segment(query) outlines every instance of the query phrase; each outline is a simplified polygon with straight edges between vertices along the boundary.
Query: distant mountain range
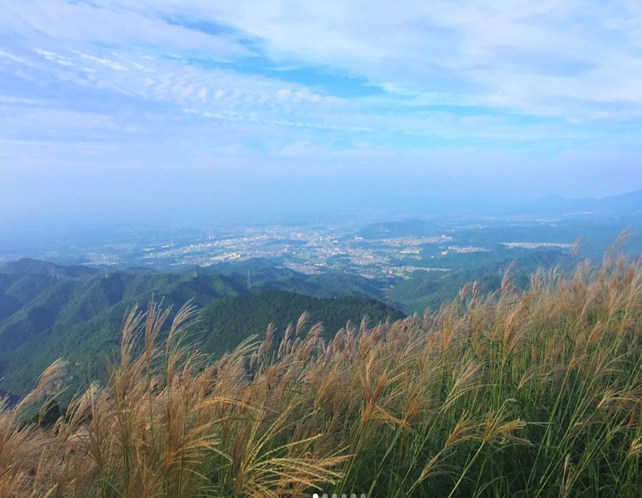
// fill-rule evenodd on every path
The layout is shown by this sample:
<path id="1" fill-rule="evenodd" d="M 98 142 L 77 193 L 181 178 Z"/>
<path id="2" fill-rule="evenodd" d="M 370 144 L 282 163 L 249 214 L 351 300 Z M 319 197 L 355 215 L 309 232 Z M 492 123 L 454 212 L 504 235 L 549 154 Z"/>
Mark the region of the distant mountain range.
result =
<path id="1" fill-rule="evenodd" d="M 145 268 L 111 271 L 75 265 L 64 265 L 31 259 L 23 259 L 0 266 L 0 386 L 0 392 L 22 395 L 32 387 L 40 372 L 60 356 L 70 361 L 71 391 L 93 379 L 104 379 L 106 359 L 114 356 L 119 340 L 119 330 L 124 314 L 136 304 L 144 308 L 153 296 L 176 310 L 190 299 L 201 310 L 199 323 L 190 331 L 190 339 L 206 353 L 216 358 L 251 335 L 262 335 L 271 322 L 281 331 L 305 311 L 310 312 L 310 321 L 324 323 L 326 337 L 331 337 L 349 321 L 358 322 L 366 315 L 373 322 L 395 319 L 430 308 L 436 309 L 446 300 L 454 298 L 465 283 L 476 280 L 484 291 L 493 291 L 499 286 L 505 269 L 512 262 L 517 286 L 526 286 L 529 274 L 539 268 L 572 269 L 573 261 L 570 255 L 558 250 L 534 250 L 512 258 L 510 249 L 468 254 L 456 254 L 443 259 L 454 267 L 448 272 L 418 270 L 406 278 L 370 279 L 354 274 L 334 272 L 306 275 L 277 265 L 267 259 L 254 259 L 205 267 L 177 269 L 177 273 L 164 273 Z M 364 229 L 363 237 L 409 236 L 426 232 L 427 226 L 422 221 L 410 220 L 406 222 L 375 224 Z M 467 263 L 459 262 L 464 255 Z M 491 240 L 501 236 L 491 234 Z"/>
<path id="2" fill-rule="evenodd" d="M 589 213 L 599 215 L 637 215 L 642 214 L 642 191 L 637 191 L 624 194 L 600 198 L 592 198 L 570 199 L 558 196 L 550 196 L 539 199 L 520 205 L 516 210 L 520 212 L 539 214 L 551 214 L 556 215 Z"/>
<path id="3" fill-rule="evenodd" d="M 255 268 L 256 280 L 248 287 L 245 276 L 231 270 L 227 274 L 177 274 L 121 271 L 110 273 L 81 266 L 66 266 L 41 261 L 24 259 L 0 267 L 0 374 L 0 389 L 15 395 L 23 395 L 33 386 L 40 372 L 60 356 L 70 361 L 70 385 L 75 388 L 93 379 L 104 379 L 106 359 L 114 355 L 119 341 L 119 328 L 126 311 L 136 305 L 144 308 L 153 295 L 176 310 L 190 299 L 201 309 L 200 322 L 190 333 L 190 339 L 200 346 L 201 350 L 215 357 L 234 347 L 251 334 L 262 335 L 271 322 L 281 330 L 291 322 L 296 322 L 304 311 L 310 312 L 310 320 L 323 322 L 328 336 L 334 334 L 349 320 L 359 322 L 366 315 L 374 322 L 403 317 L 402 313 L 372 298 L 356 296 L 335 296 L 333 289 L 338 289 L 345 284 L 346 291 L 362 292 L 357 284 L 351 287 L 349 278 L 310 279 L 306 276 L 287 271 L 283 273 L 265 267 L 263 273 Z M 314 297 L 286 290 L 307 291 L 324 297 Z M 372 293 L 381 292 L 372 286 Z"/>
<path id="4" fill-rule="evenodd" d="M 500 287 L 503 276 L 510 264 L 514 285 L 523 288 L 527 286 L 530 274 L 541 268 L 559 268 L 563 271 L 573 268 L 573 260 L 571 256 L 555 250 L 535 251 L 530 254 L 511 260 L 496 261 L 449 273 L 427 272 L 416 272 L 411 279 L 401 282 L 390 291 L 390 297 L 394 302 L 403 303 L 403 308 L 407 313 L 422 312 L 426 309 L 438 309 L 444 301 L 449 300 L 458 295 L 460 289 L 467 283 L 476 281 L 481 292 L 492 292 Z"/>
<path id="5" fill-rule="evenodd" d="M 367 240 L 372 239 L 382 239 L 408 237 L 414 237 L 427 234 L 438 233 L 444 229 L 439 224 L 428 220 L 412 219 L 407 219 L 403 220 L 372 223 L 364 226 L 356 235 Z"/>

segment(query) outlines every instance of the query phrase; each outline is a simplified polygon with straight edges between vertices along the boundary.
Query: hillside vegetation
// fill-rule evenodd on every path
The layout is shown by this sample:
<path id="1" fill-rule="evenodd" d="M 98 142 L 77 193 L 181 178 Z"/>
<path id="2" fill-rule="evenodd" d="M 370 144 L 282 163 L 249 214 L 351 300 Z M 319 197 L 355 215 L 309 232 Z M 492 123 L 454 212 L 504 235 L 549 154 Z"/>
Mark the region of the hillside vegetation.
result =
<path id="1" fill-rule="evenodd" d="M 409 315 L 416 312 L 422 314 L 428 308 L 437 309 L 445 300 L 449 300 L 458 294 L 460 288 L 468 282 L 476 281 L 480 290 L 484 292 L 493 292 L 501 287 L 501 282 L 504 274 L 508 268 L 513 276 L 513 285 L 523 289 L 528 286 L 530 275 L 539 269 L 548 269 L 555 268 L 568 271 L 573 269 L 573 258 L 569 255 L 555 251 L 536 251 L 531 254 L 510 260 L 503 260 L 471 267 L 448 273 L 432 272 L 415 272 L 412 277 L 396 285 L 389 293 L 390 300 L 400 304 L 402 309 Z"/>
<path id="2" fill-rule="evenodd" d="M 373 324 L 404 318 L 404 314 L 376 300 L 359 297 L 344 297 L 329 299 L 320 299 L 294 293 L 269 291 L 253 295 L 223 298 L 213 301 L 203 308 L 199 315 L 199 320 L 189 331 L 188 336 L 199 344 L 201 352 L 218 357 L 232 350 L 245 340 L 253 336 L 263 338 L 268 324 L 276 338 L 281 339 L 289 324 L 296 323 L 301 314 L 306 313 L 310 322 L 323 324 L 321 338 L 330 339 L 351 320 L 358 324 L 365 316 Z"/>
<path id="3" fill-rule="evenodd" d="M 260 343 L 248 340 L 214 363 L 183 345 L 180 339 L 196 314 L 189 306 L 177 313 L 165 342 L 157 341 L 168 312 L 153 304 L 147 314 L 130 314 L 123 326 L 119 358 L 111 368 L 108 382 L 79 395 L 51 429 L 23 424 L 51 390 L 60 389 L 64 366 L 58 361 L 44 373 L 34 391 L 13 408 L 5 406 L 0 417 L 0 496 L 119 497 L 261 497 L 308 496 L 313 492 L 365 494 L 372 497 L 589 496 L 630 497 L 642 493 L 642 264 L 607 258 L 600 269 L 581 263 L 570 277 L 543 270 L 532 275 L 528 291 L 517 291 L 507 275 L 496 294 L 484 296 L 474 284 L 463 287 L 459 298 L 433 313 L 375 326 L 348 326 L 330 340 L 305 315 L 278 340 L 270 331 Z"/>
<path id="4" fill-rule="evenodd" d="M 66 401 L 77 388 L 87 385 L 93 380 L 107 381 L 106 358 L 114 358 L 119 342 L 119 329 L 125 312 L 137 305 L 145 307 L 153 295 L 175 310 L 188 301 L 202 310 L 199 323 L 190 330 L 189 339 L 200 346 L 203 352 L 218 357 L 250 335 L 263 335 L 271 322 L 280 331 L 306 311 L 310 312 L 314 320 L 322 322 L 331 336 L 350 320 L 358 321 L 366 314 L 375 322 L 401 318 L 403 314 L 375 300 L 361 297 L 340 297 L 329 299 L 319 299 L 283 291 L 263 291 L 264 286 L 255 284 L 249 289 L 233 275 L 204 275 L 130 272 L 115 272 L 108 274 L 83 267 L 57 265 L 35 260 L 22 260 L 2 267 L 0 273 L 0 340 L 4 347 L 0 349 L 0 388 L 15 395 L 25 395 L 35 384 L 39 373 L 61 356 L 69 361 L 67 382 L 69 388 L 63 397 Z"/>
<path id="5" fill-rule="evenodd" d="M 158 274 L 142 275 L 119 272 L 105 276 L 97 272 L 72 279 L 61 272 L 65 269 L 74 268 L 39 262 L 43 264 L 17 265 L 16 273 L 0 273 L 0 336 L 3 346 L 0 350 L 0 388 L 22 396 L 31 389 L 37 379 L 37 374 L 59 357 L 64 357 L 71 361 L 70 373 L 80 382 L 104 373 L 106 363 L 101 359 L 115 350 L 119 341 L 117 331 L 128 308 L 145 303 L 154 295 L 162 296 L 166 305 L 173 305 L 177 308 L 190 299 L 198 306 L 203 306 L 215 298 L 244 294 L 248 291 L 229 278 L 217 275 L 192 277 L 187 275 Z M 49 269 L 46 273 L 29 273 L 43 268 Z M 53 277 L 49 274 L 52 267 L 58 271 Z"/>

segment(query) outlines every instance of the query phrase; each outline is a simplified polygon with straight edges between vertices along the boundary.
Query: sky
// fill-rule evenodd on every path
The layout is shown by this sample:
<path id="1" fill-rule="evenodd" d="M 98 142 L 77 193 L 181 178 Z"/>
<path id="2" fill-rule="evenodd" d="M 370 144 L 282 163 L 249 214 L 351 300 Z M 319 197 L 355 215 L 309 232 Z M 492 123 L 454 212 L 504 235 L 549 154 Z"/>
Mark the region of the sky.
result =
<path id="1" fill-rule="evenodd" d="M 409 0 L 401 2 L 353 0 L 296 1 L 282 0 L 2 0 L 0 7 L 0 217 L 56 216 L 163 209 L 264 212 L 278 210 L 403 206 L 404 200 L 493 198 L 510 201 L 549 195 L 576 197 L 604 196 L 642 189 L 642 3 L 638 0 Z"/>

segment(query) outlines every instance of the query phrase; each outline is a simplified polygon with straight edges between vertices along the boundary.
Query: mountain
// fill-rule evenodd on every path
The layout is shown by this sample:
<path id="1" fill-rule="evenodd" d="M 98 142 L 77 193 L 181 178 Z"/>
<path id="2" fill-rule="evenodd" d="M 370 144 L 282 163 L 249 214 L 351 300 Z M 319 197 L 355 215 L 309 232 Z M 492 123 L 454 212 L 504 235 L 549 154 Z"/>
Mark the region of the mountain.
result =
<path id="1" fill-rule="evenodd" d="M 0 323 L 26 305 L 33 297 L 58 284 L 58 280 L 56 278 L 43 275 L 0 273 Z"/>
<path id="2" fill-rule="evenodd" d="M 4 346 L 0 350 L 0 389 L 21 396 L 33 387 L 38 373 L 62 356 L 70 362 L 71 387 L 76 387 L 96 378 L 104 380 L 105 360 L 114 354 L 119 343 L 119 328 L 125 313 L 135 306 L 145 307 L 152 296 L 176 310 L 190 299 L 202 311 L 200 323 L 190 334 L 191 339 L 204 346 L 204 351 L 216 356 L 235 346 L 241 339 L 253 334 L 262 335 L 270 322 L 282 328 L 306 311 L 310 312 L 311 320 L 324 322 L 328 334 L 336 333 L 349 320 L 359 322 L 366 314 L 374 321 L 401 318 L 403 314 L 368 296 L 381 296 L 382 291 L 365 278 L 354 275 L 305 275 L 283 268 L 276 268 L 265 261 L 248 262 L 254 270 L 253 283 L 249 286 L 243 268 L 221 267 L 222 273 L 189 273 L 173 274 L 135 270 L 106 273 L 85 267 L 58 265 L 35 260 L 22 260 L 4 265 L 0 271 L 0 340 Z"/>
<path id="3" fill-rule="evenodd" d="M 197 270 L 207 274 L 214 273 L 229 276 L 241 284 L 256 290 L 274 290 L 297 293 L 322 298 L 345 296 L 353 296 L 370 297 L 382 300 L 386 298 L 380 282 L 356 274 L 335 272 L 308 275 L 284 267 L 280 267 L 275 263 L 265 258 L 253 258 L 245 261 L 233 263 L 221 263 Z"/>
<path id="4" fill-rule="evenodd" d="M 540 268 L 548 269 L 557 267 L 563 270 L 571 270 L 574 261 L 570 255 L 554 250 L 548 251 L 536 251 L 528 255 L 513 259 L 481 265 L 475 268 L 468 268 L 448 273 L 424 272 L 416 272 L 408 279 L 397 284 L 389 293 L 390 300 L 398 305 L 407 314 L 422 313 L 428 308 L 435 310 L 445 301 L 455 298 L 466 283 L 476 281 L 483 292 L 492 292 L 500 287 L 502 278 L 510 264 L 512 277 L 516 286 L 524 288 L 528 283 L 528 276 Z"/>
<path id="5" fill-rule="evenodd" d="M 0 270 L 0 365 L 0 388 L 16 395 L 27 393 L 36 380 L 36 375 L 61 356 L 70 362 L 71 385 L 75 388 L 93 379 L 105 379 L 105 359 L 113 355 L 119 343 L 118 331 L 125 312 L 137 305 L 144 308 L 153 296 L 175 310 L 190 300 L 201 310 L 200 321 L 189 334 L 191 340 L 201 345 L 203 351 L 215 357 L 232 348 L 249 335 L 263 335 L 271 322 L 282 332 L 289 322 L 295 322 L 304 311 L 310 312 L 310 322 L 322 321 L 328 338 L 350 321 L 359 322 L 366 314 L 373 323 L 404 317 L 389 304 L 409 314 L 440 306 L 443 301 L 454 298 L 468 281 L 477 280 L 483 290 L 493 291 L 499 286 L 511 252 L 507 249 L 495 256 L 502 259 L 471 258 L 466 265 L 453 265 L 450 272 L 415 271 L 409 278 L 386 281 L 367 279 L 358 275 L 337 272 L 307 275 L 276 265 L 269 260 L 257 259 L 175 273 L 154 272 L 137 268 L 109 273 L 80 266 L 68 266 L 33 260 L 22 260 L 4 265 Z M 516 258 L 513 269 L 516 284 L 523 287 L 527 282 L 527 275 L 539 267 L 570 267 L 571 257 L 558 250 L 533 252 Z M 391 229 L 390 233 L 408 233 L 409 225 L 402 229 Z"/>
<path id="6" fill-rule="evenodd" d="M 619 195 L 600 198 L 593 198 L 571 199 L 558 196 L 548 196 L 522 205 L 519 209 L 520 212 L 528 212 L 536 214 L 561 215 L 564 214 L 578 214 L 587 213 L 599 215 L 624 215 L 628 216 L 642 214 L 642 191 L 636 191 Z"/>
<path id="7" fill-rule="evenodd" d="M 74 361 L 74 370 L 93 376 L 104 367 L 104 362 L 95 360 L 105 356 L 118 342 L 117 331 L 126 311 L 137 305 L 145 306 L 153 295 L 177 309 L 191 298 L 199 308 L 218 297 L 238 295 L 249 292 L 232 279 L 221 275 L 199 276 L 176 275 L 159 273 L 147 275 L 118 272 L 109 275 L 59 282 L 49 280 L 39 281 L 40 275 L 0 275 L 0 284 L 4 282 L 4 294 L 0 294 L 0 309 L 4 310 L 0 325 L 0 340 L 4 346 L 0 351 L 0 377 L 4 377 L 0 387 L 15 394 L 22 394 L 33 385 L 35 379 L 33 373 L 41 370 L 60 356 Z M 14 290 L 19 283 L 23 287 L 34 282 L 42 284 L 40 288 L 33 286 L 34 295 L 29 299 Z M 16 281 L 10 286 L 12 277 Z"/>
<path id="8" fill-rule="evenodd" d="M 267 324 L 273 324 L 278 334 L 282 333 L 289 323 L 296 323 L 302 313 L 309 312 L 308 326 L 320 322 L 324 325 L 325 337 L 330 338 L 350 321 L 354 322 L 358 326 L 363 317 L 368 317 L 370 325 L 403 318 L 404 314 L 376 300 L 353 296 L 321 299 L 289 292 L 269 291 L 247 296 L 229 297 L 213 301 L 202 309 L 200 316 L 200 321 L 191 332 L 201 345 L 200 350 L 213 355 L 234 349 L 243 340 L 253 335 L 264 336 Z"/>
<path id="9" fill-rule="evenodd" d="M 78 404 L 65 411 L 58 399 L 39 399 L 39 405 L 1 410 L 0 497 L 143 497 L 174 498 L 203 497 L 268 497 L 352 494 L 373 498 L 408 497 L 642 497 L 641 453 L 642 306 L 641 265 L 605 261 L 606 267 L 550 278 L 523 293 L 504 292 L 469 306 L 451 306 L 424 319 L 412 318 L 381 327 L 363 327 L 338 342 L 290 340 L 280 353 L 253 346 L 204 369 L 199 351 L 163 355 L 143 369 L 147 356 L 142 348 L 125 357 L 109 383 L 96 386 Z M 322 315 L 337 316 L 347 306 L 344 317 L 373 307 L 384 315 L 389 311 L 361 298 L 315 299 L 277 292 L 219 299 L 205 306 L 200 336 L 210 339 L 215 352 L 238 343 L 246 332 L 269 318 L 282 327 L 304 307 Z M 545 253 L 519 263 L 525 268 L 541 259 L 550 265 L 559 256 Z M 45 382 L 45 393 L 61 387 L 59 383 Z"/>
<path id="10" fill-rule="evenodd" d="M 408 219 L 404 220 L 373 223 L 366 225 L 359 230 L 356 235 L 368 240 L 384 239 L 408 237 L 415 237 L 441 235 L 443 228 L 438 224 L 432 221 L 416 219 Z"/>
<path id="11" fill-rule="evenodd" d="M 44 261 L 28 258 L 24 258 L 17 261 L 6 263 L 0 267 L 0 273 L 11 274 L 23 274 L 47 276 L 61 278 L 82 278 L 96 275 L 101 271 L 89 267 L 78 265 L 62 265 Z"/>

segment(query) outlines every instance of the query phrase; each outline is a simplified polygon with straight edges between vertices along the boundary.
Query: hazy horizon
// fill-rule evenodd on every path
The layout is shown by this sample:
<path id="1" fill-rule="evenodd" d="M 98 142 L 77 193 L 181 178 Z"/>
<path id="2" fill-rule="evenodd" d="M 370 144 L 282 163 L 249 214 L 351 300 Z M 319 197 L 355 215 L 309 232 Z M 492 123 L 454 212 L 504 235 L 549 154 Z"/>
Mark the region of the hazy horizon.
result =
<path id="1" fill-rule="evenodd" d="M 124 0 L 8 0 L 0 8 L 0 218 L 15 220 L 169 211 L 262 214 L 333 210 L 351 212 L 381 208 L 399 212 L 441 200 L 512 202 L 554 195 L 576 198 L 601 197 L 641 190 L 642 60 L 642 6 L 630 1 L 527 2 L 523 1 L 415 2 L 400 4 L 331 1 L 311 4 L 275 0 L 237 3 L 197 0 L 183 2 L 142 0 L 133 4 Z"/>

